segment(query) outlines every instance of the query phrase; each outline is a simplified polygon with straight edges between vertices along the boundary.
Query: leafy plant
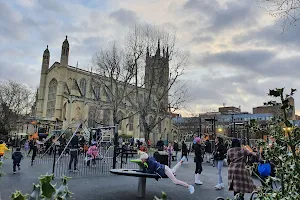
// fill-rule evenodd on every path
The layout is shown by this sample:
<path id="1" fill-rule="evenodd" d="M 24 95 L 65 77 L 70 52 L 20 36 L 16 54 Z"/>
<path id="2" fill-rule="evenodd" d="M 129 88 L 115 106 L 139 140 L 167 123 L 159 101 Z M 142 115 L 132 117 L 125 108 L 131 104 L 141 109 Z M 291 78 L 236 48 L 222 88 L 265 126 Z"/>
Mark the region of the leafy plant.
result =
<path id="1" fill-rule="evenodd" d="M 154 199 L 155 200 L 167 200 L 167 196 L 165 192 L 162 192 L 162 198 L 159 198 L 155 196 Z"/>
<path id="2" fill-rule="evenodd" d="M 51 200 L 64 200 L 71 199 L 71 195 L 72 193 L 68 190 L 67 181 L 68 177 L 64 176 L 63 178 L 62 176 L 62 182 L 61 186 L 57 189 L 56 186 L 51 183 L 53 179 L 53 174 L 51 175 L 44 175 L 38 178 L 40 179 L 39 184 L 35 184 L 34 183 L 32 192 L 30 195 L 26 194 L 22 194 L 21 191 L 17 191 L 12 194 L 11 197 L 12 200 Z"/>
<path id="3" fill-rule="evenodd" d="M 269 125 L 269 136 L 273 141 L 271 145 L 266 142 L 261 142 L 263 149 L 265 159 L 273 161 L 276 165 L 276 177 L 267 179 L 267 181 L 279 181 L 281 186 L 280 190 L 273 190 L 271 191 L 266 188 L 262 188 L 258 191 L 257 198 L 264 200 L 279 200 L 283 199 L 288 200 L 296 200 L 300 199 L 300 160 L 299 153 L 297 149 L 300 143 L 300 128 L 292 125 L 288 119 L 287 114 L 293 107 L 289 103 L 289 98 L 292 97 L 296 89 L 291 89 L 291 92 L 288 94 L 284 94 L 284 88 L 277 88 L 273 90 L 270 90 L 269 95 L 275 98 L 280 98 L 280 103 L 272 101 L 267 103 L 270 105 L 280 105 L 281 113 L 278 117 L 272 119 Z"/>

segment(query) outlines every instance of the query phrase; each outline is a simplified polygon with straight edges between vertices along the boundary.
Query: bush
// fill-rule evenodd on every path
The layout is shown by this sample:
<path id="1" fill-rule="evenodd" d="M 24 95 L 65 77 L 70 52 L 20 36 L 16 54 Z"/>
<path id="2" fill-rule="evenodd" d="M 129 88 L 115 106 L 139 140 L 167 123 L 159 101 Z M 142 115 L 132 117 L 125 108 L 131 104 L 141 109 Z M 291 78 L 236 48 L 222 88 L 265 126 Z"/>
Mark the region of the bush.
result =
<path id="1" fill-rule="evenodd" d="M 279 98 L 281 103 L 273 102 L 269 102 L 266 104 L 280 106 L 282 111 L 282 115 L 273 119 L 269 125 L 268 131 L 270 137 L 274 138 L 274 141 L 271 146 L 266 142 L 261 142 L 265 158 L 272 161 L 276 164 L 276 178 L 271 178 L 266 181 L 279 181 L 281 186 L 280 190 L 276 190 L 268 191 L 267 188 L 261 188 L 258 192 L 258 199 L 265 200 L 279 200 L 283 199 L 288 200 L 300 200 L 300 159 L 299 154 L 297 151 L 297 147 L 300 143 L 300 128 L 293 126 L 287 118 L 287 113 L 293 108 L 289 103 L 288 98 L 293 96 L 295 89 L 291 89 L 290 94 L 284 94 L 284 88 L 278 89 L 273 90 L 270 90 L 269 95 L 275 98 Z"/>
<path id="2" fill-rule="evenodd" d="M 14 200 L 51 200 L 64 200 L 71 199 L 71 195 L 72 193 L 68 190 L 67 181 L 68 177 L 64 176 L 62 179 L 62 184 L 57 190 L 56 186 L 51 183 L 53 179 L 53 175 L 45 175 L 38 178 L 40 179 L 39 184 L 33 185 L 33 189 L 31 194 L 30 195 L 26 194 L 25 195 L 20 192 L 22 191 L 17 191 L 11 195 L 11 199 Z"/>

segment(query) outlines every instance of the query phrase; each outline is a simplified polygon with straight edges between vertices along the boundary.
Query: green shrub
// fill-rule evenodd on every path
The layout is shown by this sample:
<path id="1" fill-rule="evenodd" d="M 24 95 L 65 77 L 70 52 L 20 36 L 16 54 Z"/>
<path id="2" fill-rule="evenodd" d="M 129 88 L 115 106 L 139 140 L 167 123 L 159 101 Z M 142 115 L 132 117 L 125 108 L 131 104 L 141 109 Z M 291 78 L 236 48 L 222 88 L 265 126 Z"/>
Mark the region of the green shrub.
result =
<path id="1" fill-rule="evenodd" d="M 33 185 L 33 189 L 31 194 L 22 194 L 21 191 L 17 191 L 12 194 L 11 197 L 12 200 L 64 200 L 71 199 L 71 195 L 72 193 L 68 190 L 67 181 L 68 177 L 64 176 L 62 179 L 62 183 L 60 187 L 56 189 L 56 185 L 54 185 L 50 182 L 53 180 L 53 175 L 45 175 L 38 178 L 40 179 L 39 183 Z"/>
<path id="2" fill-rule="evenodd" d="M 269 95 L 275 98 L 279 98 L 281 103 L 271 102 L 266 103 L 272 105 L 276 105 L 281 107 L 282 113 L 279 117 L 273 119 L 269 125 L 268 131 L 270 136 L 272 136 L 275 140 L 270 148 L 267 142 L 260 142 L 263 147 L 263 151 L 266 159 L 273 161 L 276 165 L 276 178 L 271 178 L 266 181 L 279 181 L 281 186 L 280 190 L 268 190 L 268 188 L 261 188 L 258 193 L 258 199 L 265 200 L 279 200 L 283 199 L 288 200 L 300 200 L 300 161 L 299 152 L 297 152 L 297 147 L 300 143 L 300 128 L 292 125 L 288 119 L 287 114 L 293 107 L 289 103 L 288 98 L 293 96 L 295 89 L 291 89 L 290 94 L 284 94 L 284 88 L 270 90 Z"/>

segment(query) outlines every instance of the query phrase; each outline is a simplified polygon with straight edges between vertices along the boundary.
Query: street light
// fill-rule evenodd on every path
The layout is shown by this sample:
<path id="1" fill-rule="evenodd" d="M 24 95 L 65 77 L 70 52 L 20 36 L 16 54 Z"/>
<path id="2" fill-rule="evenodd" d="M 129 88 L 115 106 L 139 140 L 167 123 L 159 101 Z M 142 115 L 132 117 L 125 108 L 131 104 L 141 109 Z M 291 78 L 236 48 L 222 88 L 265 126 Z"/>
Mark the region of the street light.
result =
<path id="1" fill-rule="evenodd" d="M 223 131 L 222 128 L 218 128 L 218 132 L 222 132 Z"/>

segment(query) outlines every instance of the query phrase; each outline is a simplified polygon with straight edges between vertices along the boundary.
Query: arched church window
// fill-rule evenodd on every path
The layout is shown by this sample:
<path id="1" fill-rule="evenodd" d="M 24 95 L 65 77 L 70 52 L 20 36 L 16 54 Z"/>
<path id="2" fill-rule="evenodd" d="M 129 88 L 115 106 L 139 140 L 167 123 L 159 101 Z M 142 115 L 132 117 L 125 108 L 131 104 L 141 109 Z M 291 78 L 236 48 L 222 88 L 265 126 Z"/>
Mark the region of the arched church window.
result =
<path id="1" fill-rule="evenodd" d="M 162 131 L 162 119 L 160 118 L 158 118 L 158 133 L 160 134 Z"/>
<path id="2" fill-rule="evenodd" d="M 107 126 L 110 125 L 110 110 L 106 109 L 103 111 L 103 125 Z"/>
<path id="3" fill-rule="evenodd" d="M 98 99 L 100 98 L 100 85 L 98 84 L 96 84 L 95 89 L 95 98 Z"/>
<path id="4" fill-rule="evenodd" d="M 123 115 L 122 111 L 118 111 L 117 116 L 118 120 L 121 120 L 122 119 L 124 115 Z M 118 128 L 120 131 L 122 128 L 122 124 L 123 120 L 121 121 L 119 121 Z"/>
<path id="5" fill-rule="evenodd" d="M 53 117 L 55 112 L 56 97 L 57 87 L 57 81 L 56 79 L 52 79 L 49 84 L 48 89 L 48 94 L 47 109 L 46 113 L 47 117 Z"/>
<path id="6" fill-rule="evenodd" d="M 80 81 L 80 89 L 83 96 L 87 95 L 86 94 L 86 86 L 87 84 L 85 79 L 83 77 Z"/>
<path id="7" fill-rule="evenodd" d="M 134 118 L 133 113 L 128 114 L 130 115 L 128 122 L 129 130 L 129 131 L 133 131 L 134 122 Z"/>
<path id="8" fill-rule="evenodd" d="M 63 107 L 62 118 L 62 120 L 65 120 L 66 118 L 66 113 L 67 103 L 65 103 Z"/>

